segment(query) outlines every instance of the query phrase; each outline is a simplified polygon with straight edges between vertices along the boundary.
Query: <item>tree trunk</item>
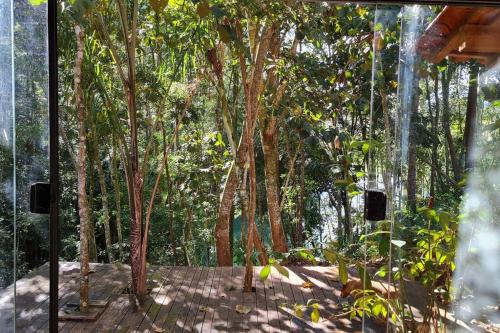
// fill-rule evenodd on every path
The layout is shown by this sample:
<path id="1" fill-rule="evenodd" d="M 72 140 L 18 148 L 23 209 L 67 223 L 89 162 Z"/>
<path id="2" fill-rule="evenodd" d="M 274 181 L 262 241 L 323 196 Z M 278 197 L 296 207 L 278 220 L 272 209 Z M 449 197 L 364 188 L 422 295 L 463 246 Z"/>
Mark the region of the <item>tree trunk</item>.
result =
<path id="1" fill-rule="evenodd" d="M 435 198 L 435 194 L 437 169 L 437 146 L 436 142 L 438 138 L 434 136 L 431 151 L 431 171 L 430 180 L 429 197 L 433 199 Z M 431 101 L 431 92 L 428 78 L 426 77 L 425 81 L 426 87 L 426 96 L 428 108 L 429 115 L 431 123 L 431 131 L 433 135 L 437 136 L 435 124 L 436 120 L 436 117 L 432 110 L 433 109 Z M 435 109 L 437 113 L 437 104 Z"/>
<path id="2" fill-rule="evenodd" d="M 77 51 L 75 59 L 74 74 L 75 105 L 77 110 L 78 130 L 78 149 L 77 160 L 78 166 L 77 170 L 78 182 L 78 197 L 80 224 L 80 262 L 81 266 L 80 271 L 80 310 L 83 312 L 88 310 L 89 296 L 89 210 L 86 189 L 86 147 L 85 108 L 83 104 L 82 75 L 82 66 L 84 51 L 83 30 L 79 25 L 75 25 L 76 40 L 77 46 Z"/>
<path id="3" fill-rule="evenodd" d="M 409 112 L 410 112 L 409 117 L 410 121 L 408 149 L 408 154 L 407 187 L 407 199 L 409 208 L 411 212 L 416 212 L 416 204 L 417 206 L 416 197 L 417 187 L 416 178 L 417 174 L 416 173 L 417 156 L 416 143 L 417 135 L 418 135 L 415 124 L 417 120 L 419 105 L 420 92 L 419 85 L 420 78 L 418 74 L 418 70 L 420 63 L 419 57 L 416 58 L 413 70 L 413 87 L 411 104 Z"/>
<path id="4" fill-rule="evenodd" d="M 274 115 L 268 118 L 267 126 L 261 125 L 261 137 L 264 156 L 265 180 L 268 211 L 272 242 L 273 251 L 283 253 L 288 252 L 288 246 L 282 223 L 281 215 L 279 194 L 280 190 L 279 181 L 279 162 L 278 139 L 278 130 L 277 119 Z"/>
<path id="5" fill-rule="evenodd" d="M 143 230 L 142 217 L 142 190 L 143 180 L 139 166 L 138 151 L 137 126 L 138 128 L 137 114 L 135 98 L 135 81 L 129 81 L 129 86 L 127 92 L 131 134 L 130 135 L 131 139 L 130 156 L 131 173 L 129 182 L 131 186 L 129 192 L 130 200 L 130 216 L 131 220 L 130 235 L 131 270 L 132 276 L 132 288 L 135 295 L 145 295 L 147 290 L 146 287 L 146 261 L 142 249 L 143 233 L 148 232 L 147 230 Z"/>
<path id="6" fill-rule="evenodd" d="M 257 230 L 255 224 L 256 196 L 256 183 L 255 160 L 253 145 L 254 146 L 253 137 L 249 138 L 248 149 L 249 175 L 249 191 L 250 195 L 248 211 L 248 236 L 245 257 L 246 267 L 244 281 L 244 292 L 252 292 L 253 270 L 252 256 L 254 245 L 254 237 L 258 237 L 256 232 Z"/>
<path id="7" fill-rule="evenodd" d="M 467 104 L 467 110 L 465 122 L 464 137 L 464 151 L 465 169 L 468 170 L 472 167 L 472 161 L 471 154 L 473 143 L 475 128 L 477 108 L 478 88 L 478 78 L 479 68 L 477 64 L 473 63 L 470 66 L 469 74 L 470 74 L 469 80 L 469 84 Z"/>
<path id="8" fill-rule="evenodd" d="M 109 206 L 108 195 L 105 180 L 104 171 L 101 163 L 96 163 L 97 167 L 99 183 L 100 187 L 103 213 L 103 220 L 105 235 L 106 252 L 107 252 L 109 263 L 114 263 L 114 256 L 113 254 L 112 243 L 110 225 L 110 221 Z M 96 157 L 98 157 L 98 153 L 99 155 L 97 144 L 94 145 Z"/>
<path id="9" fill-rule="evenodd" d="M 88 200 L 89 212 L 89 258 L 90 262 L 97 262 L 97 249 L 95 233 L 95 225 L 92 212 L 94 211 L 93 201 L 93 197 L 95 192 L 94 169 L 94 158 L 88 154 L 89 164 L 89 188 L 88 192 L 89 196 Z"/>
<path id="10" fill-rule="evenodd" d="M 461 175 L 458 158 L 452 136 L 451 131 L 450 115 L 449 94 L 449 88 L 452 71 L 450 67 L 446 71 L 442 73 L 442 103 L 443 108 L 442 117 L 442 124 L 447 142 L 447 146 L 452 169 L 455 182 L 457 183 L 460 181 Z"/>
<path id="11" fill-rule="evenodd" d="M 168 227 L 167 232 L 170 245 L 172 248 L 172 252 L 174 259 L 175 265 L 178 265 L 177 250 L 177 245 L 176 238 L 174 234 L 174 222 L 173 207 L 172 198 L 173 194 L 172 185 L 172 180 L 170 176 L 169 167 L 168 161 L 166 161 L 165 166 L 166 189 L 167 195 L 166 201 L 167 215 L 167 223 Z M 163 150 L 164 159 L 167 152 L 167 146 L 166 133 L 164 124 L 162 124 Z"/>
<path id="12" fill-rule="evenodd" d="M 305 145 L 301 144 L 301 160 L 300 171 L 299 188 L 300 188 L 298 197 L 297 210 L 296 241 L 297 239 L 296 247 L 302 247 L 305 239 L 304 232 L 304 214 L 305 208 L 304 210 L 305 192 L 305 157 L 304 146 Z"/>
<path id="13" fill-rule="evenodd" d="M 216 251 L 217 257 L 217 266 L 232 266 L 232 260 L 230 246 L 231 243 L 230 238 L 230 221 L 231 211 L 233 204 L 234 195 L 237 189 L 238 179 L 236 169 L 237 167 L 234 161 L 233 162 L 228 173 L 220 201 L 215 230 Z"/>
<path id="14" fill-rule="evenodd" d="M 111 177 L 113 184 L 114 195 L 116 212 L 115 213 L 115 218 L 117 234 L 118 242 L 119 254 L 119 258 L 121 262 L 124 258 L 123 247 L 123 237 L 121 221 L 121 189 L 118 174 L 118 158 L 115 151 L 115 149 L 113 146 L 112 151 L 110 169 Z"/>
<path id="15" fill-rule="evenodd" d="M 346 190 L 341 190 L 341 199 L 344 212 L 343 221 L 344 236 L 344 240 L 345 244 L 350 244 L 352 241 L 352 230 L 351 219 L 350 204 L 347 192 Z"/>

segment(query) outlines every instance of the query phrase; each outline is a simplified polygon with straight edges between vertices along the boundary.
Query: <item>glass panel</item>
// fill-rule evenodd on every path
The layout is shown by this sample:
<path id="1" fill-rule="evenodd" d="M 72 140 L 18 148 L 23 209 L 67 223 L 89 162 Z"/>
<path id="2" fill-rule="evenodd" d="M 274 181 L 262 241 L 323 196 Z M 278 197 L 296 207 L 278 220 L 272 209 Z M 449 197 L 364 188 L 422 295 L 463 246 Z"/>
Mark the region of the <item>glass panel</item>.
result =
<path id="1" fill-rule="evenodd" d="M 500 324 L 500 312 L 494 310 L 500 296 L 500 266 L 498 262 L 500 231 L 499 217 L 500 211 L 500 64 L 481 73 L 479 79 L 479 96 L 477 120 L 475 124 L 475 140 L 471 160 L 473 171 L 469 177 L 463 207 L 464 218 L 459 230 L 460 240 L 457 251 L 457 268 L 453 285 L 457 293 L 457 307 L 458 317 L 466 322 L 479 318 L 494 325 Z"/>
<path id="2" fill-rule="evenodd" d="M 49 291 L 48 266 L 48 216 L 30 213 L 30 187 L 34 182 L 48 182 L 48 138 L 48 68 L 47 37 L 47 5 L 37 2 L 0 0 L 0 8 L 3 14 L 0 24 L 0 166 L 0 312 L 0 324 L 3 332 L 36 330 L 48 320 L 48 295 Z M 32 320 L 37 313 L 37 320 Z"/>
<path id="3" fill-rule="evenodd" d="M 0 0 L 0 11 L 4 14 L 0 22 L 0 327 L 12 330 L 14 326 L 14 299 L 15 291 L 13 283 L 15 278 L 14 243 L 14 208 L 15 204 L 14 181 L 14 134 L 13 129 L 14 105 L 14 99 L 12 49 L 12 23 L 11 19 L 12 5 L 11 0 Z"/>
<path id="4" fill-rule="evenodd" d="M 498 67 L 493 66 L 498 56 L 494 46 L 485 46 L 483 29 L 499 15 L 495 10 L 487 8 L 463 8 L 459 7 L 433 8 L 422 6 L 403 6 L 401 13 L 401 30 L 399 59 L 397 103 L 393 107 L 394 141 L 392 145 L 392 186 L 389 205 L 394 205 L 393 215 L 389 215 L 391 228 L 388 258 L 388 266 L 383 268 L 388 283 L 395 285 L 399 291 L 398 299 L 387 304 L 391 323 L 409 330 L 415 319 L 433 327 L 469 325 L 475 329 L 479 326 L 498 323 L 498 314 L 491 310 L 497 306 L 499 283 L 484 277 L 498 276 L 498 265 L 490 260 L 498 255 L 498 226 L 495 221 L 498 216 L 498 123 Z M 467 18 L 477 24 L 472 36 L 468 25 L 461 26 L 454 16 Z M 451 38 L 451 33 L 455 28 L 457 33 Z M 478 73 L 485 72 L 480 75 L 478 89 Z"/>

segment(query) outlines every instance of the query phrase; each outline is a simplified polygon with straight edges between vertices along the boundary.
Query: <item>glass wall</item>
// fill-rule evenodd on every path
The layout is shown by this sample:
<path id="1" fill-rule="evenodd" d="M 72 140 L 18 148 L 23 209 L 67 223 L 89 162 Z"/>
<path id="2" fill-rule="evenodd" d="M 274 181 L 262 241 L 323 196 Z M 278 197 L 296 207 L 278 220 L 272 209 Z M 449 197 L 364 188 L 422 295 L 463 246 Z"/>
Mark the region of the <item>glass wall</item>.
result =
<path id="1" fill-rule="evenodd" d="M 399 289 L 399 298 L 384 303 L 389 317 L 387 328 L 396 327 L 402 331 L 412 330 L 412 324 L 424 322 L 436 328 L 445 326 L 460 330 L 491 329 L 498 326 L 499 318 L 496 308 L 500 289 L 498 262 L 498 212 L 500 194 L 498 118 L 500 113 L 499 94 L 500 81 L 497 45 L 484 45 L 484 31 L 492 31 L 498 16 L 497 10 L 492 8 L 447 8 L 448 12 L 439 7 L 419 6 L 402 6 L 401 11 L 383 6 L 377 8 L 375 21 L 372 108 L 372 140 L 386 142 L 385 148 L 370 144 L 373 164 L 370 174 L 374 175 L 373 187 L 385 190 L 388 196 L 387 219 L 372 226 L 366 233 L 365 252 L 377 238 L 379 254 L 386 255 L 375 276 Z M 474 23 L 475 35 L 469 35 L 470 25 L 458 26 L 453 15 Z M 454 38 L 448 36 L 456 28 Z M 371 303 L 368 313 L 373 316 Z"/>
<path id="2" fill-rule="evenodd" d="M 49 285 L 48 280 L 48 217 L 30 213 L 30 187 L 32 183 L 48 181 L 48 139 L 48 65 L 47 42 L 47 5 L 36 1 L 22 1 L 0 0 L 0 11 L 2 15 L 0 22 L 0 325 L 2 332 L 25 331 L 44 324 L 32 319 L 34 314 L 47 313 Z"/>

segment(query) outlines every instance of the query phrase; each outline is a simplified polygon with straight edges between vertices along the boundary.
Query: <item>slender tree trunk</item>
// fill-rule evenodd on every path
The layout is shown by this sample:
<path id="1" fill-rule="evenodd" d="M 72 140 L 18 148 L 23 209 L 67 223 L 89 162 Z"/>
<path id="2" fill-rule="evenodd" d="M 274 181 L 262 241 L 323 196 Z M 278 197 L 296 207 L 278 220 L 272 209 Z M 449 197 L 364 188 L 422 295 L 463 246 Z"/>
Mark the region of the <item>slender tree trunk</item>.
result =
<path id="1" fill-rule="evenodd" d="M 166 203 L 167 213 L 168 237 L 170 245 L 171 246 L 175 264 L 178 265 L 177 249 L 177 245 L 176 238 L 174 234 L 174 222 L 173 207 L 172 198 L 173 194 L 172 185 L 172 180 L 170 176 L 169 167 L 168 161 L 166 161 L 165 166 L 166 189 L 167 195 Z M 164 124 L 162 124 L 163 149 L 164 159 L 167 152 L 167 145 L 166 134 Z"/>
<path id="2" fill-rule="evenodd" d="M 278 139 L 278 131 L 277 118 L 274 116 L 268 117 L 267 126 L 261 126 L 261 137 L 264 156 L 265 179 L 267 203 L 272 242 L 273 251 L 283 253 L 288 252 L 288 246 L 282 223 L 281 214 L 279 194 L 280 190 L 279 181 L 279 162 Z"/>
<path id="3" fill-rule="evenodd" d="M 410 114 L 410 126 L 409 133 L 408 154 L 407 187 L 407 200 L 410 211 L 416 212 L 416 200 L 417 184 L 416 179 L 417 173 L 416 167 L 417 161 L 416 138 L 418 134 L 416 130 L 415 122 L 417 121 L 420 94 L 419 83 L 420 78 L 418 74 L 418 67 L 420 64 L 420 60 L 418 56 L 413 68 L 414 77 L 413 80 L 413 87 Z"/>
<path id="4" fill-rule="evenodd" d="M 350 244 L 352 240 L 352 226 L 351 219 L 350 204 L 348 196 L 346 190 L 341 190 L 341 198 L 344 214 L 343 218 L 344 240 L 346 244 Z"/>
<path id="5" fill-rule="evenodd" d="M 255 222 L 256 200 L 256 183 L 255 160 L 254 150 L 253 145 L 254 145 L 253 138 L 249 138 L 248 149 L 249 173 L 249 189 L 250 197 L 248 211 L 248 236 L 245 257 L 246 265 L 244 281 L 244 292 L 252 292 L 253 270 L 252 256 L 254 245 L 254 237 L 258 237 L 256 230 Z"/>
<path id="6" fill-rule="evenodd" d="M 88 154 L 89 166 L 89 192 L 88 190 L 89 195 L 88 199 L 89 213 L 89 258 L 90 262 L 97 262 L 97 249 L 95 233 L 95 224 L 92 212 L 94 211 L 93 198 L 95 191 L 94 168 L 94 157 Z"/>
<path id="7" fill-rule="evenodd" d="M 121 190 L 118 173 L 118 158 L 115 151 L 115 149 L 113 146 L 112 151 L 110 169 L 111 177 L 113 184 L 113 188 L 115 203 L 115 218 L 117 234 L 118 241 L 119 257 L 120 261 L 124 259 L 123 246 L 123 237 L 121 221 Z"/>
<path id="8" fill-rule="evenodd" d="M 83 312 L 88 309 L 89 297 L 89 219 L 89 210 L 86 189 L 86 147 L 85 108 L 83 104 L 82 75 L 82 65 L 84 54 L 83 30 L 79 25 L 75 25 L 76 40 L 77 46 L 77 51 L 75 59 L 74 74 L 75 105 L 77 110 L 78 130 L 78 150 L 77 159 L 78 167 L 77 171 L 78 181 L 78 198 L 80 222 L 80 262 L 81 266 L 80 271 L 80 310 Z"/>
<path id="9" fill-rule="evenodd" d="M 434 132 L 436 135 L 436 139 L 439 139 L 438 129 L 440 124 L 439 122 L 440 116 L 440 109 L 439 86 L 439 77 L 437 74 L 434 81 L 434 98 L 435 104 L 434 127 Z M 435 159 L 436 182 L 440 185 L 440 190 L 444 190 L 445 186 L 444 185 L 444 180 L 437 176 L 441 173 L 441 166 L 438 159 L 438 143 L 436 140 L 433 145 L 433 156 Z"/>
<path id="10" fill-rule="evenodd" d="M 434 136 L 431 151 L 431 162 L 430 183 L 429 194 L 430 198 L 435 198 L 436 178 L 437 170 L 437 159 L 435 155 L 436 151 L 436 142 L 437 138 Z M 431 124 L 431 131 L 433 135 L 437 135 L 435 128 L 435 116 L 432 110 L 433 109 L 431 101 L 431 92 L 428 78 L 427 76 L 425 80 L 426 88 L 426 96 L 428 108 L 429 115 Z"/>
<path id="11" fill-rule="evenodd" d="M 105 181 L 104 171 L 101 163 L 96 163 L 101 194 L 102 207 L 103 211 L 103 220 L 105 235 L 106 252 L 107 252 L 109 263 L 114 263 L 114 256 L 113 254 L 112 243 L 110 225 L 110 220 L 109 207 L 108 194 Z M 94 146 L 96 157 L 98 157 L 98 148 L 96 143 Z"/>
<path id="12" fill-rule="evenodd" d="M 215 229 L 216 250 L 217 258 L 217 266 L 232 266 L 232 260 L 230 246 L 231 243 L 230 238 L 230 221 L 231 211 L 233 204 L 234 195 L 237 189 L 238 183 L 238 179 L 236 169 L 237 168 L 235 162 L 233 162 L 229 170 L 220 201 L 218 212 L 217 221 Z"/>
<path id="13" fill-rule="evenodd" d="M 473 143 L 475 128 L 477 108 L 478 88 L 478 78 L 479 68 L 477 64 L 474 63 L 470 64 L 469 76 L 469 84 L 467 106 L 467 110 L 465 122 L 464 137 L 464 151 L 465 169 L 468 170 L 472 167 L 472 161 L 471 154 Z"/>
<path id="14" fill-rule="evenodd" d="M 143 229 L 142 218 L 142 188 L 143 180 L 141 172 L 139 168 L 138 154 L 137 123 L 135 101 L 135 89 L 129 89 L 128 94 L 128 100 L 130 116 L 131 138 L 131 154 L 130 158 L 131 168 L 131 193 L 128 194 L 131 196 L 130 214 L 131 218 L 130 239 L 131 267 L 133 292 L 137 295 L 145 295 L 147 290 L 146 287 L 146 263 L 143 257 L 142 249 L 143 233 L 148 231 Z"/>
<path id="15" fill-rule="evenodd" d="M 249 78 L 247 78 L 247 68 L 243 53 L 239 52 L 240 65 L 244 89 L 246 118 L 245 119 L 245 128 L 240 138 L 240 143 L 234 155 L 236 157 L 232 164 L 228 174 L 219 206 L 217 222 L 215 230 L 217 257 L 218 266 L 228 266 L 232 265 L 232 261 L 230 249 L 229 221 L 231 209 L 239 177 L 237 167 L 246 165 L 249 155 L 248 150 L 253 148 L 248 147 L 248 142 L 253 142 L 253 138 L 258 112 L 260 108 L 260 99 L 263 89 L 263 73 L 265 60 L 268 52 L 271 38 L 277 26 L 264 27 L 259 38 L 259 47 L 253 49 L 253 42 L 257 41 L 252 39 L 250 50 L 256 50 L 252 55 L 253 63 Z M 236 36 L 241 41 L 243 40 L 241 28 L 237 23 Z M 253 247 L 253 229 L 249 227 L 249 238 L 251 238 Z"/>
<path id="16" fill-rule="evenodd" d="M 442 117 L 442 124 L 445 134 L 449 156 L 453 173 L 454 179 L 457 184 L 460 181 L 461 175 L 458 158 L 455 147 L 453 139 L 451 132 L 450 113 L 449 96 L 449 90 L 450 81 L 452 73 L 452 70 L 449 66 L 448 70 L 442 73 L 442 104 L 443 108 Z"/>
<path id="17" fill-rule="evenodd" d="M 297 210 L 297 214 L 296 237 L 297 241 L 296 246 L 302 247 L 305 239 L 304 232 L 304 214 L 305 208 L 304 210 L 305 192 L 305 157 L 304 146 L 305 145 L 301 144 L 301 160 L 300 171 L 299 188 L 300 188 L 298 197 Z"/>

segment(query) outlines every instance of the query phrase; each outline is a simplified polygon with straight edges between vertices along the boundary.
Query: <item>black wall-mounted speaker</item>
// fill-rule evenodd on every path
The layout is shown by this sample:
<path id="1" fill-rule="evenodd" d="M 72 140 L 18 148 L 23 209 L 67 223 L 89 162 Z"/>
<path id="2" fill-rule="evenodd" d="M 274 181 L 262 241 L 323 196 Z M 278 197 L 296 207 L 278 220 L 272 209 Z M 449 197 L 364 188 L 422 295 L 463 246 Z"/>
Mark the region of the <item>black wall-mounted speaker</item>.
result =
<path id="1" fill-rule="evenodd" d="M 37 182 L 31 185 L 30 192 L 30 212 L 40 214 L 50 214 L 50 183 Z"/>
<path id="2" fill-rule="evenodd" d="M 378 190 L 365 190 L 365 219 L 369 221 L 381 221 L 386 219 L 386 208 L 387 198 L 386 194 L 382 191 Z"/>

